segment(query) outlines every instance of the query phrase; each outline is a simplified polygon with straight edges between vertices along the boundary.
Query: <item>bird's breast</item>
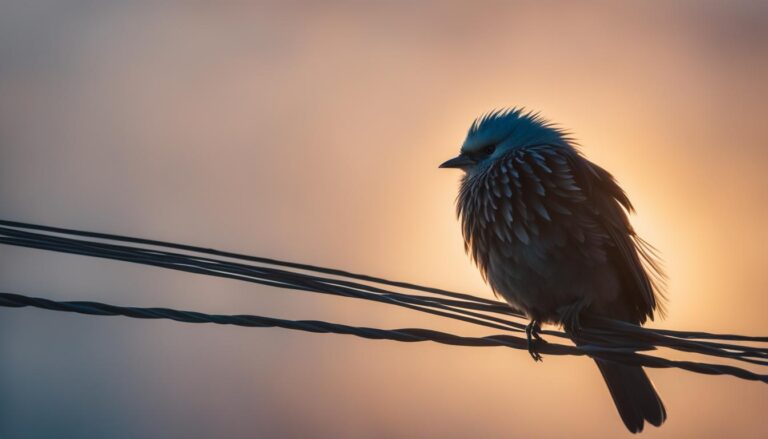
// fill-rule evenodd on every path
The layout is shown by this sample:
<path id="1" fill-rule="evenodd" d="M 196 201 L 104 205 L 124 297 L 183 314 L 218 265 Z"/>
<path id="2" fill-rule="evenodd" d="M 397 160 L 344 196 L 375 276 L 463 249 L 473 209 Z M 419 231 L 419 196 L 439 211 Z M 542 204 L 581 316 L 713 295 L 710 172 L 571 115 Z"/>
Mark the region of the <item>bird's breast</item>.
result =
<path id="1" fill-rule="evenodd" d="M 496 294 L 501 296 L 513 306 L 544 320 L 554 320 L 559 308 L 586 296 L 617 291 L 617 280 L 610 270 L 605 270 L 607 237 L 585 202 L 585 196 L 578 186 L 567 162 L 560 152 L 540 148 L 535 150 L 518 152 L 505 157 L 472 177 L 464 179 L 457 202 L 466 249 Z"/>

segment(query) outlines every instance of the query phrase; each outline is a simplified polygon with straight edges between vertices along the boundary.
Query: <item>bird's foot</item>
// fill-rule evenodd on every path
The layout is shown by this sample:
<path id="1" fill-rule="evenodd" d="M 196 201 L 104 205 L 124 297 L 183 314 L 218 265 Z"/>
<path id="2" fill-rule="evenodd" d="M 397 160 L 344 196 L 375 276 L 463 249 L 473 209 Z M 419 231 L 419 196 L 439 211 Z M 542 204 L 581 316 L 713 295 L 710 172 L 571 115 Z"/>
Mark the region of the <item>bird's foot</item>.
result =
<path id="1" fill-rule="evenodd" d="M 582 329 L 581 318 L 583 310 L 588 306 L 589 302 L 583 299 L 581 299 L 558 309 L 560 321 L 565 332 L 574 337 L 579 337 Z"/>
<path id="2" fill-rule="evenodd" d="M 532 358 L 536 361 L 543 361 L 543 357 L 541 355 L 538 351 L 538 344 L 547 342 L 540 336 L 541 326 L 539 320 L 531 320 L 531 322 L 527 325 L 525 330 L 527 338 L 528 346 L 528 351 Z"/>

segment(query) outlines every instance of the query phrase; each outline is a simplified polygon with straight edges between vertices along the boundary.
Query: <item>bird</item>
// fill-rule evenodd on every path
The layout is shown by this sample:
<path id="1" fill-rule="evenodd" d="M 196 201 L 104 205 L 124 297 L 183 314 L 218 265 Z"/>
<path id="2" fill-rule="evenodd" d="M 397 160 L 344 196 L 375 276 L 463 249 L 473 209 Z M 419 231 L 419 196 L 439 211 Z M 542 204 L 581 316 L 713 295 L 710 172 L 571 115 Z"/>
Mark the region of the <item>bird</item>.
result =
<path id="1" fill-rule="evenodd" d="M 456 168 L 463 171 L 456 203 L 456 213 L 460 222 L 465 250 L 497 297 L 503 298 L 512 308 L 525 314 L 531 320 L 526 329 L 529 351 L 536 361 L 542 360 L 536 346 L 544 341 L 539 334 L 542 323 L 560 325 L 578 346 L 580 330 L 587 329 L 590 317 L 608 318 L 640 325 L 665 313 L 664 273 L 655 248 L 637 235 L 627 215 L 634 212 L 633 205 L 612 174 L 586 158 L 571 134 L 535 112 L 518 107 L 490 111 L 474 120 L 457 156 L 442 163 L 439 168 Z M 594 357 L 623 423 L 631 433 L 641 432 L 646 422 L 658 427 L 667 419 L 666 408 L 643 368 Z"/>

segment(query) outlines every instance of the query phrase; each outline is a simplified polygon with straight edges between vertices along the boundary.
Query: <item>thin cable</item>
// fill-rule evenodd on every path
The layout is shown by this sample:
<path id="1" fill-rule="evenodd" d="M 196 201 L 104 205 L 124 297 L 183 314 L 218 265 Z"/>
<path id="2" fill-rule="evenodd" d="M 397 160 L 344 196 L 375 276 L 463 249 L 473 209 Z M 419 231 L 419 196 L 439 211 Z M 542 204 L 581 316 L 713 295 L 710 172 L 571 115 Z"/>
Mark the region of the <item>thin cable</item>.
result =
<path id="1" fill-rule="evenodd" d="M 497 335 L 481 337 L 467 337 L 439 331 L 417 328 L 406 328 L 391 330 L 366 327 L 357 327 L 321 321 L 307 320 L 290 320 L 252 315 L 230 315 L 208 314 L 164 308 L 146 308 L 118 306 L 89 301 L 55 301 L 16 294 L 0 292 L 0 306 L 17 308 L 30 306 L 43 309 L 101 316 L 123 316 L 142 319 L 164 319 L 190 323 L 210 323 L 249 327 L 273 327 L 317 333 L 330 333 L 352 335 L 363 338 L 404 342 L 417 342 L 430 341 L 449 345 L 479 347 L 503 346 L 518 349 L 527 349 L 527 341 L 523 338 L 506 335 Z M 743 379 L 768 383 L 768 375 L 759 374 L 733 366 L 672 360 L 636 353 L 626 349 L 616 349 L 588 345 L 580 347 L 549 343 L 543 343 L 539 349 L 542 354 L 555 355 L 586 355 L 608 359 L 628 364 L 657 368 L 669 368 L 674 367 L 698 373 L 713 375 L 729 375 Z"/>
<path id="2" fill-rule="evenodd" d="M 0 243 L 17 246 L 104 258 L 249 282 L 285 289 L 291 289 L 374 301 L 500 330 L 521 332 L 525 325 L 524 318 L 503 303 L 459 293 L 331 269 L 173 243 L 0 220 Z M 768 348 L 752 345 L 716 342 L 710 340 L 766 343 L 768 337 L 647 329 L 625 322 L 594 318 L 578 337 L 584 346 L 567 354 L 602 356 L 652 367 L 679 367 L 705 374 L 717 364 L 678 362 L 634 353 L 640 350 L 651 350 L 662 347 L 714 357 L 725 358 L 768 367 Z M 29 298 L 33 303 L 18 302 L 23 296 L 17 296 L 15 303 L 7 297 L 4 306 L 35 306 L 83 313 L 84 309 L 62 309 L 54 307 L 55 302 Z M 410 290 L 411 294 L 392 291 L 366 283 L 359 283 L 351 279 Z M 430 340 L 450 344 L 462 344 L 456 339 L 441 336 Z M 415 333 L 444 334 L 424 329 L 409 329 L 405 333 Z M 562 332 L 546 330 L 544 334 L 564 338 L 571 338 Z M 263 322 L 290 322 L 266 317 L 251 316 Z M 93 303 L 89 306 L 95 306 L 103 312 L 113 305 Z M 363 328 L 354 335 L 376 333 L 373 328 Z M 562 356 L 564 351 L 549 347 L 541 349 L 542 353 L 556 354 L 546 350 L 555 349 Z M 526 340 L 514 338 L 515 347 L 520 348 L 520 340 L 527 346 Z M 177 311 L 184 315 L 215 316 Z M 333 276 L 334 278 L 309 274 L 313 272 Z M 173 252 L 167 249 L 182 250 L 193 254 Z M 504 335 L 482 338 L 496 340 Z M 113 308 L 131 311 L 139 308 Z M 328 324 L 337 329 L 344 325 Z M 740 376 L 738 371 L 731 371 L 731 375 Z M 185 321 L 174 315 L 173 320 Z M 225 318 L 226 324 L 236 324 Z M 132 245 L 114 244 L 115 241 Z M 549 343 L 545 346 L 563 346 Z M 251 262 L 234 262 L 228 259 Z M 65 302 L 76 305 L 82 302 Z M 227 316 L 234 319 L 240 316 Z"/>

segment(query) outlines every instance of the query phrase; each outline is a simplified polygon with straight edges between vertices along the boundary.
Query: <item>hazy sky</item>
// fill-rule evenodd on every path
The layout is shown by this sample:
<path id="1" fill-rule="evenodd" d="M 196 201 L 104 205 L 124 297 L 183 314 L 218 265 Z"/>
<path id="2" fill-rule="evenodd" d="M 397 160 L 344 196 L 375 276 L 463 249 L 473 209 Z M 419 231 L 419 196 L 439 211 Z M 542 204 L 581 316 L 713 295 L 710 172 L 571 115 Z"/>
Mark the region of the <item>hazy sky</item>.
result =
<path id="1" fill-rule="evenodd" d="M 456 153 L 473 118 L 489 109 L 520 104 L 540 112 L 574 132 L 587 156 L 613 172 L 638 208 L 633 224 L 663 253 L 669 275 L 669 317 L 655 326 L 761 335 L 768 333 L 768 228 L 768 139 L 768 1 L 521 2 L 443 1 L 330 2 L 3 0 L 0 4 L 0 214 L 2 218 L 184 242 L 334 267 L 486 295 L 491 295 L 464 253 L 453 207 L 459 175 L 436 166 Z M 0 309 L 0 437 L 489 437 L 619 437 L 627 435 L 594 364 L 583 358 L 548 358 L 536 365 L 525 352 L 363 340 L 345 336 L 82 316 L 27 309 Z M 460 331 L 463 326 L 376 304 L 299 293 L 121 263 L 0 246 L 0 290 L 65 300 L 94 300 L 126 305 L 172 307 L 222 313 L 246 313 L 384 327 L 432 327 Z M 649 370 L 670 412 L 666 425 L 643 433 L 646 438 L 767 437 L 768 388 L 762 384 L 669 370 Z"/>

